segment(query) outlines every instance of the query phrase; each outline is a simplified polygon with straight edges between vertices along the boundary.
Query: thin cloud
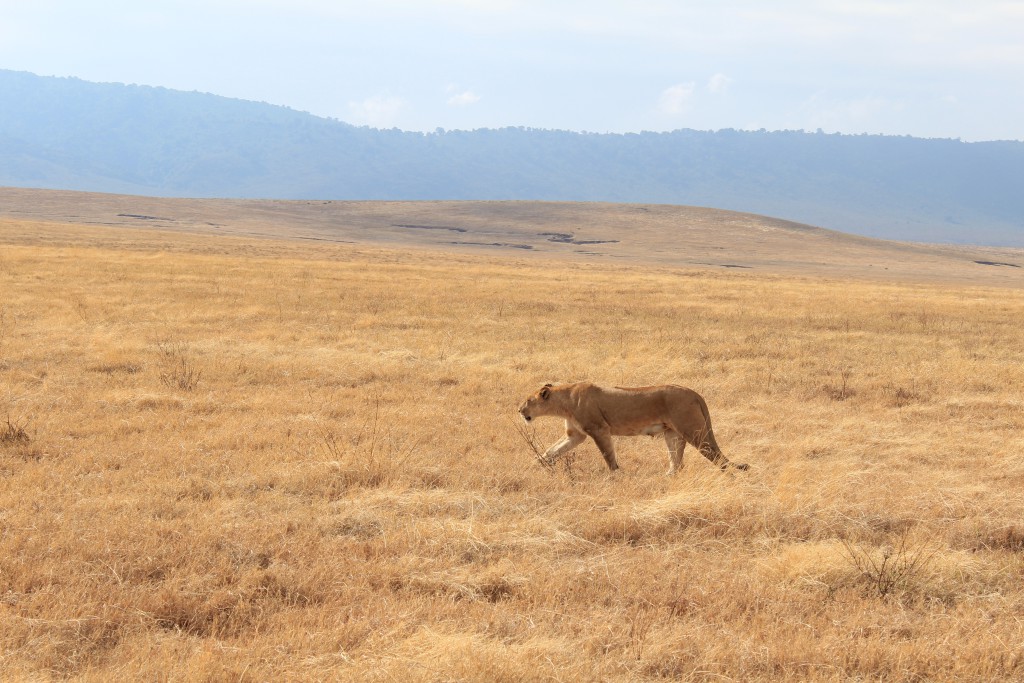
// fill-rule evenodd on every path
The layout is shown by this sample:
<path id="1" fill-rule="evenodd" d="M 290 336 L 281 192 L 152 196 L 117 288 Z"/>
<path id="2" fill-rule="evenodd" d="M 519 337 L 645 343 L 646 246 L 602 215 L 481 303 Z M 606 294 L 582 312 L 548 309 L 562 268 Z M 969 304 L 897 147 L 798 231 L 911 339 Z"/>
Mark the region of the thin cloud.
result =
<path id="1" fill-rule="evenodd" d="M 722 73 L 715 73 L 709 80 L 707 87 L 710 92 L 717 94 L 722 94 L 726 92 L 734 81 L 729 77 Z"/>
<path id="2" fill-rule="evenodd" d="M 348 107 L 351 122 L 374 127 L 386 127 L 393 126 L 397 120 L 399 115 L 406 105 L 405 101 L 401 98 L 389 95 L 376 95 L 359 102 L 349 102 Z"/>
<path id="3" fill-rule="evenodd" d="M 480 96 L 468 90 L 456 93 L 449 97 L 447 101 L 448 106 L 455 107 L 463 107 L 473 105 L 480 101 Z"/>
<path id="4" fill-rule="evenodd" d="M 692 82 L 673 85 L 667 88 L 662 93 L 659 100 L 659 111 L 665 114 L 674 115 L 682 114 L 690 110 L 692 106 L 692 100 L 695 90 L 696 84 Z"/>

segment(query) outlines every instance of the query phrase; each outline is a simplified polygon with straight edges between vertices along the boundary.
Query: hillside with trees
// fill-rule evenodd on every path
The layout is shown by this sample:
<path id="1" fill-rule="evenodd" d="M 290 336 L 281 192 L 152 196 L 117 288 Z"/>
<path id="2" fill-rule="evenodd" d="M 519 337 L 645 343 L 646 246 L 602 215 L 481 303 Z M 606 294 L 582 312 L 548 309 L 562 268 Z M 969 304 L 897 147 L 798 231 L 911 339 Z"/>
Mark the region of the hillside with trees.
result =
<path id="1" fill-rule="evenodd" d="M 964 142 L 957 140 L 794 131 L 681 130 L 660 133 L 600 134 L 518 128 L 423 132 L 362 128 L 278 106 L 155 87 L 96 83 L 0 70 L 0 185 L 168 196 L 303 199 L 514 199 L 655 203 L 707 206 L 763 214 L 864 235 L 907 240 L 1024 246 L 1024 141 Z"/>

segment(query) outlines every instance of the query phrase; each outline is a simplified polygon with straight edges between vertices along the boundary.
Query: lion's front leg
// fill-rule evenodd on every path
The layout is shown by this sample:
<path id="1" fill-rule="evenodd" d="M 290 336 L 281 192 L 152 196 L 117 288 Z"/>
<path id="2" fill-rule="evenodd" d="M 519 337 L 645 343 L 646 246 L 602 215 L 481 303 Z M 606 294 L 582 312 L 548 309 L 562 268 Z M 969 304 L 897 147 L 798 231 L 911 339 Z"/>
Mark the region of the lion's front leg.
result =
<path id="1" fill-rule="evenodd" d="M 549 464 L 553 464 L 560 458 L 577 447 L 585 440 L 586 436 L 580 432 L 570 427 L 567 427 L 566 436 L 547 450 L 543 456 L 545 461 Z"/>

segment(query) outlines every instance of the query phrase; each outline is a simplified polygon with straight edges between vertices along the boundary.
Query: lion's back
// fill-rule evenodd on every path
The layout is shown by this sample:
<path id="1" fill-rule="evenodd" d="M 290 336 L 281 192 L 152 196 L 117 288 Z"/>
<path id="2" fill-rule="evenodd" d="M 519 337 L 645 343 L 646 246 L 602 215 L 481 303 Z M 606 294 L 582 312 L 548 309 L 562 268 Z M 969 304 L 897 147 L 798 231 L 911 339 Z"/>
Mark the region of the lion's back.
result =
<path id="1" fill-rule="evenodd" d="M 592 401 L 598 407 L 605 418 L 610 421 L 626 420 L 631 421 L 663 421 L 672 424 L 682 422 L 689 427 L 691 422 L 703 424 L 702 398 L 694 390 L 678 385 L 653 385 L 640 387 L 621 387 L 603 388 L 595 386 L 589 393 Z"/>

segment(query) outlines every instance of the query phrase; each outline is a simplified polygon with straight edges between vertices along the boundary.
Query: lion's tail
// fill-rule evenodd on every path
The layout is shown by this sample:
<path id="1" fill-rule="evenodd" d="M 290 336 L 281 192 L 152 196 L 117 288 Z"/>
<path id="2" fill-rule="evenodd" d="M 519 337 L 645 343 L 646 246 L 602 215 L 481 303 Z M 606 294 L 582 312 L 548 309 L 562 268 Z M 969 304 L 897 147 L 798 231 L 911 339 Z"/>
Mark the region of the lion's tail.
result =
<path id="1" fill-rule="evenodd" d="M 697 395 L 699 405 L 705 421 L 704 431 L 699 436 L 699 442 L 698 447 L 701 453 L 709 460 L 724 469 L 731 466 L 741 470 L 747 470 L 750 465 L 743 463 L 734 463 L 725 456 L 718 444 L 713 432 L 709 409 L 703 397 Z"/>

